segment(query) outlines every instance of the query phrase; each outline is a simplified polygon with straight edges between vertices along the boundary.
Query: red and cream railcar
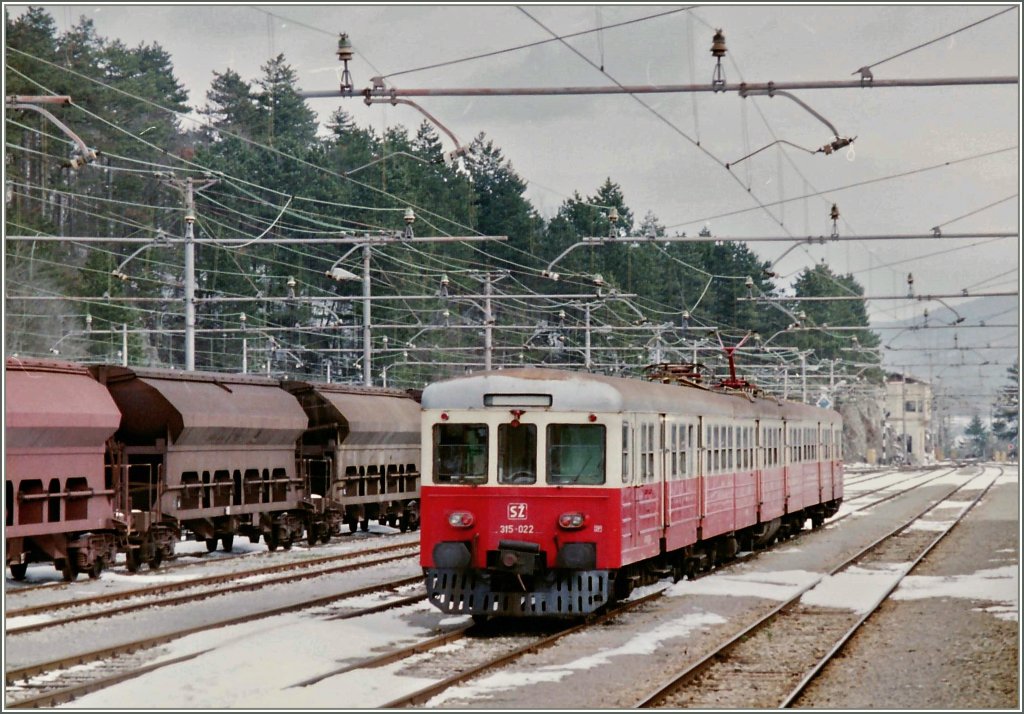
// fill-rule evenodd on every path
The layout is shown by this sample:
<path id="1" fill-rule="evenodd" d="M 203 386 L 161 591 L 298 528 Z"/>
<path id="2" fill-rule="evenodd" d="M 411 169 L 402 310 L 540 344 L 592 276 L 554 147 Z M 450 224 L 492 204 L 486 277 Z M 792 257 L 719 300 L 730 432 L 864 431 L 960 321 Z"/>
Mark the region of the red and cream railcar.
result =
<path id="1" fill-rule="evenodd" d="M 482 373 L 436 383 L 423 391 L 423 455 L 421 560 L 430 601 L 443 611 L 475 615 L 572 616 L 589 613 L 630 592 L 634 585 L 664 575 L 691 575 L 745 548 L 768 544 L 774 537 L 798 532 L 810 518 L 816 527 L 837 511 L 842 498 L 841 419 L 836 412 L 803 405 L 691 387 L 552 370 L 529 369 Z"/>
<path id="2" fill-rule="evenodd" d="M 65 362 L 10 358 L 5 361 L 5 559 L 15 579 L 23 579 L 30 561 L 52 561 L 68 581 L 83 571 L 96 578 L 105 566 L 113 563 L 126 526 L 114 511 L 114 486 L 104 466 L 104 447 L 117 428 L 122 415 L 106 389 L 96 382 L 85 368 Z"/>

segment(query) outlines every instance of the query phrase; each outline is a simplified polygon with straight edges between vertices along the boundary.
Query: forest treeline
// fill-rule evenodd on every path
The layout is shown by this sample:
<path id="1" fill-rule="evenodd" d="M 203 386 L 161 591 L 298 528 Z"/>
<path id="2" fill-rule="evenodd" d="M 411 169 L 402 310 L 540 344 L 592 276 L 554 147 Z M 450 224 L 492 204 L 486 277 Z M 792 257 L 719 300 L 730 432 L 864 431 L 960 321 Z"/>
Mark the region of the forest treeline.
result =
<path id="1" fill-rule="evenodd" d="M 525 197 L 527 184 L 498 145 L 480 132 L 462 157 L 448 161 L 438 131 L 426 120 L 412 133 L 403 127 L 363 128 L 339 108 L 322 125 L 300 96 L 295 73 L 282 54 L 268 61 L 254 79 L 215 69 L 205 97 L 190 97 L 175 75 L 170 55 L 156 43 L 133 46 L 100 35 L 87 17 L 62 34 L 46 10 L 34 7 L 15 19 L 6 16 L 6 95 L 70 95 L 73 105 L 47 108 L 98 154 L 93 161 L 75 168 L 77 147 L 50 119 L 37 112 L 7 107 L 5 133 L 6 200 L 5 236 L 67 236 L 63 241 L 5 240 L 7 353 L 109 359 L 126 334 L 132 363 L 182 367 L 184 248 L 160 237 L 184 235 L 185 179 L 194 179 L 196 239 L 248 239 L 244 246 L 199 245 L 196 252 L 196 369 L 240 370 L 243 349 L 251 371 L 287 363 L 289 372 L 342 378 L 358 376 L 362 332 L 359 281 L 333 282 L 326 273 L 349 247 L 322 242 L 327 237 L 402 233 L 408 208 L 413 208 L 415 236 L 508 236 L 507 240 L 376 245 L 372 252 L 372 292 L 409 299 L 374 302 L 372 338 L 378 366 L 392 364 L 390 383 L 415 382 L 424 374 L 412 366 L 479 361 L 490 317 L 494 364 L 584 364 L 586 342 L 594 368 L 629 372 L 650 361 L 692 359 L 694 345 L 734 345 L 751 332 L 772 343 L 750 361 L 768 366 L 810 349 L 812 363 L 831 360 L 835 375 L 878 381 L 876 345 L 863 300 L 754 302 L 747 297 L 783 295 L 769 266 L 739 242 L 650 242 L 666 233 L 655 214 L 637 216 L 612 175 L 574 193 L 547 219 Z M 796 296 L 863 296 L 859 282 L 821 263 L 802 271 L 790 287 Z M 542 275 L 544 267 L 582 238 L 617 235 L 615 242 L 575 248 L 557 262 L 558 281 Z M 152 238 L 153 244 L 75 241 L 75 237 Z M 503 295 L 568 295 L 593 295 L 570 299 L 498 299 Z M 341 264 L 361 276 L 359 250 Z M 490 312 L 480 296 L 489 288 L 495 296 Z M 864 326 L 860 331 L 829 331 L 828 326 Z"/>

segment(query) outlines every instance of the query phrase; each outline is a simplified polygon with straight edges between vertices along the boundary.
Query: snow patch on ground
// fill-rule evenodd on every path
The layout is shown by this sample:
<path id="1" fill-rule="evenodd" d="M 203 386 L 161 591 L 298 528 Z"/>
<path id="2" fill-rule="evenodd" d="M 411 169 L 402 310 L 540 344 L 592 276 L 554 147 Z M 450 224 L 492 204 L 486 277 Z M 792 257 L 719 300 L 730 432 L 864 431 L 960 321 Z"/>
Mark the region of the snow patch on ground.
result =
<path id="1" fill-rule="evenodd" d="M 657 651 L 664 641 L 689 635 L 696 630 L 726 622 L 721 616 L 711 613 L 695 613 L 681 618 L 659 624 L 657 629 L 638 634 L 621 646 L 604 650 L 561 665 L 551 665 L 526 672 L 500 672 L 464 686 L 449 689 L 428 701 L 424 708 L 436 708 L 448 700 L 470 698 L 486 698 L 498 692 L 544 682 L 557 682 L 576 671 L 608 665 L 613 657 L 632 655 L 649 655 Z"/>
<path id="2" fill-rule="evenodd" d="M 897 600 L 908 600 L 938 597 L 958 598 L 993 602 L 994 606 L 979 608 L 980 611 L 991 612 L 1002 619 L 1018 621 L 1019 601 L 1019 581 L 1018 566 L 1012 565 L 993 569 L 981 570 L 971 574 L 951 576 L 908 576 L 892 596 Z"/>

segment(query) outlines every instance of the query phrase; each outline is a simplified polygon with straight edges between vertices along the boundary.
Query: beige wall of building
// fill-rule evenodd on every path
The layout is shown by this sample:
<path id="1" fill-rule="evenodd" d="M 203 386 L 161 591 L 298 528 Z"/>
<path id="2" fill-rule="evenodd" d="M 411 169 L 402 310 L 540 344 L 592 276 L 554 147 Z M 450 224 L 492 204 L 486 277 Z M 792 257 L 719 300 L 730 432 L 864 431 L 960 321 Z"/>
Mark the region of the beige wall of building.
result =
<path id="1" fill-rule="evenodd" d="M 932 456 L 931 428 L 932 410 L 932 392 L 931 385 L 918 379 L 903 375 L 888 375 L 886 383 L 886 405 L 887 419 L 897 438 L 902 440 L 905 446 L 905 454 L 910 463 L 920 464 Z"/>

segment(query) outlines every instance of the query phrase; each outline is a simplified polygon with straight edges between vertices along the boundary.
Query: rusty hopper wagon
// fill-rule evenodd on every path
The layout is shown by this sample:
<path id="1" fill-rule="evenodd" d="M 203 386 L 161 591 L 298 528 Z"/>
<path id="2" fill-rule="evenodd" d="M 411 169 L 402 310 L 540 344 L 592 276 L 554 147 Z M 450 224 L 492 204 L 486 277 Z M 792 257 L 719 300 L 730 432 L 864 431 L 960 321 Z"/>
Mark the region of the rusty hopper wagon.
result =
<path id="1" fill-rule="evenodd" d="M 121 414 L 105 388 L 94 381 L 86 369 L 69 363 L 11 358 L 6 361 L 5 386 L 5 559 L 15 579 L 23 579 L 30 561 L 52 561 L 68 581 L 84 571 L 97 578 L 105 565 L 113 564 L 125 524 L 114 511 L 114 485 L 104 467 L 104 445 L 117 428 Z"/>
<path id="2" fill-rule="evenodd" d="M 400 390 L 298 381 L 283 381 L 282 386 L 294 395 L 308 416 L 309 424 L 300 443 L 300 459 L 314 513 L 307 535 L 311 542 L 318 538 L 325 542 L 332 535 L 337 535 L 343 522 L 354 533 L 358 527 L 366 531 L 371 520 L 407 531 L 419 526 L 420 405 L 409 393 Z"/>
<path id="3" fill-rule="evenodd" d="M 255 543 L 262 535 L 269 549 L 288 548 L 303 535 L 305 514 L 302 481 L 296 471 L 295 446 L 307 424 L 307 416 L 296 400 L 273 379 L 256 376 L 132 368 L 104 365 L 92 368 L 97 379 L 106 386 L 123 415 L 110 450 L 111 469 L 124 480 L 121 508 L 130 515 L 129 546 L 125 555 L 129 569 L 136 570 L 143 561 L 156 568 L 171 553 L 184 528 L 190 531 L 212 551 L 219 541 L 229 551 L 235 535 L 245 535 Z"/>

